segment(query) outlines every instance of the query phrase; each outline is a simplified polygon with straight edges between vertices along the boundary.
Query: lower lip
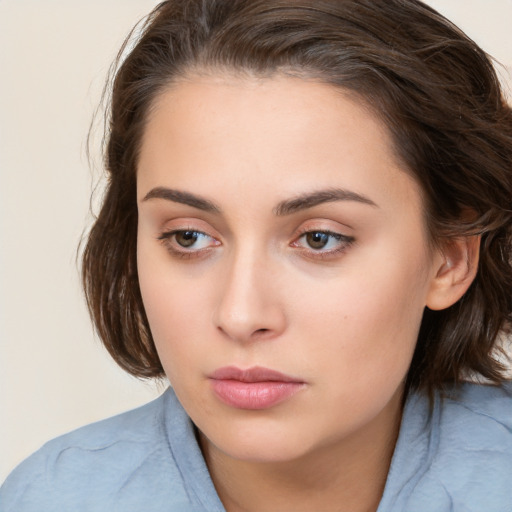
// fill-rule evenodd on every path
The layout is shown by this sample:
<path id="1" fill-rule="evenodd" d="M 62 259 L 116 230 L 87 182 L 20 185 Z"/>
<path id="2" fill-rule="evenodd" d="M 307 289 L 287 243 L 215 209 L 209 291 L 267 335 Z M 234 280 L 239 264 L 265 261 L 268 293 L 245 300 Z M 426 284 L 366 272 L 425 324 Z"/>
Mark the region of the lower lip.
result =
<path id="1" fill-rule="evenodd" d="M 301 389 L 305 384 L 297 382 L 268 381 L 258 382 L 245 382 L 234 380 L 218 380 L 214 379 L 211 381 L 213 390 L 216 395 L 221 401 L 230 406 L 241 409 L 254 410 L 266 409 L 279 404 L 290 398 Z"/>

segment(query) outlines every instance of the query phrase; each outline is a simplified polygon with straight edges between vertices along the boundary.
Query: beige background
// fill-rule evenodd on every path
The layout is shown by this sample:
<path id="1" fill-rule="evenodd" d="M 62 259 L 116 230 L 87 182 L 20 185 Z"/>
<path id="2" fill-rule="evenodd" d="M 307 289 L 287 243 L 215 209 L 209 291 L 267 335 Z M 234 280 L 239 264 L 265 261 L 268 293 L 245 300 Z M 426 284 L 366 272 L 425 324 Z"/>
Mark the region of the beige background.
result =
<path id="1" fill-rule="evenodd" d="M 149 400 L 160 392 L 153 384 L 139 382 L 118 370 L 93 334 L 82 299 L 75 260 L 76 250 L 82 231 L 89 221 L 89 197 L 99 171 L 90 171 L 85 155 L 85 142 L 90 120 L 109 65 L 129 28 L 156 3 L 152 0 L 91 0 L 84 2 L 69 0 L 0 0 L 0 481 L 22 459 L 50 438 L 89 422 L 120 412 Z M 486 50 L 508 66 L 509 80 L 512 67 L 512 0 L 429 0 L 431 4 L 458 24 Z"/>

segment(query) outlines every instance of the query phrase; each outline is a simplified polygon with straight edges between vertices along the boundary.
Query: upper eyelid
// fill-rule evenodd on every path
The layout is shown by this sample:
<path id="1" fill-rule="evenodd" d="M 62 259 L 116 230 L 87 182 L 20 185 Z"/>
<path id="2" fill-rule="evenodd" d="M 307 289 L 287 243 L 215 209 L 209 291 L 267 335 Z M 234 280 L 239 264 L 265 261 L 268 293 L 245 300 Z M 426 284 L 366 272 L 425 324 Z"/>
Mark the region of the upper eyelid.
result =
<path id="1" fill-rule="evenodd" d="M 338 221 L 336 223 L 338 227 L 326 226 L 326 220 L 321 220 L 320 222 L 312 221 L 311 223 L 307 222 L 303 223 L 296 231 L 296 237 L 309 233 L 316 232 L 320 232 L 332 235 L 339 236 L 343 238 L 355 238 L 349 233 L 353 232 L 353 228 L 345 224 L 341 225 Z"/>
<path id="2" fill-rule="evenodd" d="M 344 238 L 353 238 L 352 236 L 347 234 L 340 230 L 322 227 L 317 228 L 315 227 L 304 227 L 297 229 L 294 235 L 294 240 L 308 233 L 319 232 L 331 235 L 332 236 L 338 236 Z M 188 226 L 165 229 L 160 230 L 157 238 L 167 238 L 177 233 L 188 231 L 194 232 L 217 240 L 221 237 L 210 234 L 205 230 Z"/>
<path id="3" fill-rule="evenodd" d="M 301 236 L 308 233 L 316 233 L 314 232 L 329 234 L 329 235 L 346 237 L 350 236 L 338 231 L 333 229 L 327 228 L 311 228 L 310 227 L 303 229 L 299 230 L 299 236 Z"/>
<path id="4" fill-rule="evenodd" d="M 347 232 L 353 230 L 346 224 L 340 225 L 339 221 L 334 221 L 339 227 L 326 226 L 325 222 L 334 222 L 329 219 L 311 219 L 304 222 L 297 228 L 292 236 L 292 243 L 308 233 L 317 232 L 325 233 L 335 237 L 339 237 L 344 240 L 349 241 L 354 241 L 354 237 Z M 218 241 L 222 238 L 219 234 L 210 232 L 215 230 L 204 229 L 202 226 L 194 226 L 194 221 L 189 219 L 185 219 L 183 223 L 177 223 L 176 227 L 162 227 L 159 231 L 157 237 L 160 240 L 168 238 L 177 233 L 188 231 L 194 232 Z"/>
<path id="5" fill-rule="evenodd" d="M 327 216 L 312 216 L 301 220 L 299 227 L 296 231 L 327 231 L 337 233 L 344 233 L 348 231 L 350 232 L 354 231 L 354 226 L 346 222 L 347 219 L 338 219 Z"/>
<path id="6" fill-rule="evenodd" d="M 186 218 L 180 221 L 173 220 L 172 223 L 176 225 L 168 227 L 166 224 L 170 224 L 171 222 L 167 222 L 163 224 L 163 226 L 158 229 L 160 235 L 167 234 L 167 235 L 172 234 L 179 232 L 189 231 L 196 232 L 209 237 L 217 239 L 220 237 L 216 236 L 218 235 L 211 233 L 215 231 L 214 229 L 209 229 L 205 226 L 203 228 L 204 222 L 200 221 L 198 223 L 202 225 L 197 225 L 197 220 L 191 220 Z"/>
<path id="7" fill-rule="evenodd" d="M 178 233 L 188 232 L 192 232 L 212 239 L 217 241 L 217 237 L 216 237 L 198 229 L 182 228 L 172 229 L 162 231 L 159 235 L 157 239 L 167 239 Z"/>
<path id="8" fill-rule="evenodd" d="M 162 237 L 166 237 L 171 236 L 177 233 L 186 232 L 188 231 L 214 238 L 213 236 L 199 229 L 187 228 L 173 228 L 169 229 L 166 229 L 162 230 L 159 236 Z"/>
<path id="9" fill-rule="evenodd" d="M 344 242 L 349 242 L 351 243 L 355 241 L 355 237 L 341 233 L 330 230 L 320 229 L 308 229 L 299 234 L 295 239 L 293 243 L 302 238 L 306 235 L 310 233 L 322 233 Z"/>

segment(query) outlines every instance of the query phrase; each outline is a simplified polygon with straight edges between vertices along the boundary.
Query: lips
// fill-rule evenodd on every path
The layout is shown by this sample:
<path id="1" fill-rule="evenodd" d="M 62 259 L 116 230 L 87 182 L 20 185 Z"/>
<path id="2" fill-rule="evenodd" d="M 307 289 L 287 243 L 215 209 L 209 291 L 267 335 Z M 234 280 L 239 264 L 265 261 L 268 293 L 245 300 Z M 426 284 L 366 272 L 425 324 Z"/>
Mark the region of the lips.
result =
<path id="1" fill-rule="evenodd" d="M 254 367 L 244 370 L 234 367 L 224 367 L 216 370 L 209 376 L 214 394 L 224 403 L 234 408 L 252 410 L 258 410 L 271 408 L 289 399 L 304 387 L 305 383 L 297 378 L 269 369 L 261 367 Z"/>

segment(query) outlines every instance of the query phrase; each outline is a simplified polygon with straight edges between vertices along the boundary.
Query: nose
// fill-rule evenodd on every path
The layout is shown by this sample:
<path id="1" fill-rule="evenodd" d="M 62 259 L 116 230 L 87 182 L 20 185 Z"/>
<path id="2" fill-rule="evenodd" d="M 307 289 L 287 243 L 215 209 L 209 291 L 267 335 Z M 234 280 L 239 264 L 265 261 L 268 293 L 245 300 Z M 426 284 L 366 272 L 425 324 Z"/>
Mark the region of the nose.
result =
<path id="1" fill-rule="evenodd" d="M 226 268 L 220 279 L 219 291 L 220 295 L 214 314 L 214 321 L 217 329 L 230 339 L 239 342 L 247 342 L 264 339 L 271 339 L 280 335 L 286 329 L 286 317 L 284 307 L 281 298 L 279 272 L 269 261 L 255 251 L 246 251 L 233 256 L 230 262 L 226 262 Z"/>

